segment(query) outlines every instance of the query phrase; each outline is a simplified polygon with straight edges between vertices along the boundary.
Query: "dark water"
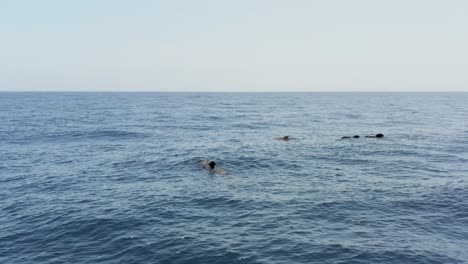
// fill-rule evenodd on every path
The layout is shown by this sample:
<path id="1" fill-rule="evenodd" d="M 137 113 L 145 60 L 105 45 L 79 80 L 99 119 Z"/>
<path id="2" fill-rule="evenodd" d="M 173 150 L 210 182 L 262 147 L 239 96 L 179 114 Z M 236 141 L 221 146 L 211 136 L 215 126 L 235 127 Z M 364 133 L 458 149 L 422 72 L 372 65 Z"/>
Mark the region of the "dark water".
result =
<path id="1" fill-rule="evenodd" d="M 277 94 L 117 93 L 0 93 L 0 263 L 358 263 L 468 263 L 468 93 L 281 93 Z M 229 175 L 213 175 L 197 166 L 198 159 L 214 159 Z M 367 138 L 340 140 L 343 135 L 380 133 L 386 134 L 384 139 Z M 293 139 L 287 142 L 274 139 L 289 134 Z"/>

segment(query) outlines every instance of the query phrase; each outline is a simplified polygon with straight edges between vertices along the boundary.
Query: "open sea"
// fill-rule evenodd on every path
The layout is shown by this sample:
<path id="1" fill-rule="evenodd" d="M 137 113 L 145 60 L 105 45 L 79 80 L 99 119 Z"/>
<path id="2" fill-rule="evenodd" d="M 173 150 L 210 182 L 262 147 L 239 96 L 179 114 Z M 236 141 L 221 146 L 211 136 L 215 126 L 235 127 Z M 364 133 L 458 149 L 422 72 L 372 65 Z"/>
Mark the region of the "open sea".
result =
<path id="1" fill-rule="evenodd" d="M 0 92 L 0 264 L 73 263 L 161 263 L 174 264 L 285 263 L 468 263 L 468 93 L 44 93 L 26 93 Z M 201 159 L 214 160 L 228 175 L 213 174 L 199 165 Z M 383 139 L 362 137 L 376 132 L 385 134 Z M 339 139 L 359 134 L 359 139 Z M 286 135 L 291 136 L 289 141 L 277 140 Z"/>

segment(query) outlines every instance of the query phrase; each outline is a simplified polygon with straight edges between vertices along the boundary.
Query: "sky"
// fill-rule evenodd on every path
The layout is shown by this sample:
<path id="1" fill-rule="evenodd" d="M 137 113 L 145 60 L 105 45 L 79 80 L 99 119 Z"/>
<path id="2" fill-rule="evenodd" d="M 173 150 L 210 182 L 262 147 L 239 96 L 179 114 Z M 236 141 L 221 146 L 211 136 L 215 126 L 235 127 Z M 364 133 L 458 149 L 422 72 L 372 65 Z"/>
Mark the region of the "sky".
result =
<path id="1" fill-rule="evenodd" d="M 177 91 L 238 92 L 321 91 L 468 91 L 468 0 L 234 0 L 82 0 L 76 1 L 54 0 L 0 0 L 0 91 Z"/>

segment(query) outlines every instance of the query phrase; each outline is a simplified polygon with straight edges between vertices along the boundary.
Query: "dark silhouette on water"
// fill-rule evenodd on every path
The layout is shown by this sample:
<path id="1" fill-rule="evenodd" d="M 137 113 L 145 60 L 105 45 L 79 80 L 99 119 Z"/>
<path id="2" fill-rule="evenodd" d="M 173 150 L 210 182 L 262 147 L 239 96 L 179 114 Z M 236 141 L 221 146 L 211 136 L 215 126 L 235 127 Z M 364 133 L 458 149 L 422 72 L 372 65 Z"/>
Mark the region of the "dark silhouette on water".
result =
<path id="1" fill-rule="evenodd" d="M 224 170 L 216 167 L 216 162 L 207 160 L 201 160 L 201 163 L 204 168 L 209 170 L 211 172 L 223 175 L 227 175 L 228 173 Z"/>
<path id="2" fill-rule="evenodd" d="M 383 134 L 379 133 L 375 135 L 369 135 L 365 137 L 367 138 L 382 138 L 385 136 Z"/>
<path id="3" fill-rule="evenodd" d="M 341 137 L 341 139 L 345 139 L 356 138 L 360 138 L 360 136 L 358 135 L 354 135 L 353 137 L 349 136 L 345 136 Z"/>
<path id="4" fill-rule="evenodd" d="M 213 169 L 211 170 L 215 169 L 215 167 L 216 163 L 213 161 L 212 161 L 208 164 L 210 168 L 211 169 Z"/>

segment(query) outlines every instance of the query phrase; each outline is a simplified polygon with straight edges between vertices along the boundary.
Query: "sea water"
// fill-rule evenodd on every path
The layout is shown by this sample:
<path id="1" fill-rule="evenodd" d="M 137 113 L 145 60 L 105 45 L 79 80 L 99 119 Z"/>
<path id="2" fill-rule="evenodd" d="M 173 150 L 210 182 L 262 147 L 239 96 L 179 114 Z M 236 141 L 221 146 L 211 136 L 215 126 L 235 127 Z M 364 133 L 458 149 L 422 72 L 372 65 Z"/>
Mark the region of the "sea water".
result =
<path id="1" fill-rule="evenodd" d="M 0 93 L 0 263 L 349 263 L 468 263 L 468 93 Z M 214 160 L 228 175 L 213 174 L 198 165 L 201 159 Z M 383 139 L 363 137 L 375 133 L 384 133 Z M 289 141 L 277 140 L 286 135 L 291 136 Z M 359 134 L 359 139 L 340 139 Z"/>

